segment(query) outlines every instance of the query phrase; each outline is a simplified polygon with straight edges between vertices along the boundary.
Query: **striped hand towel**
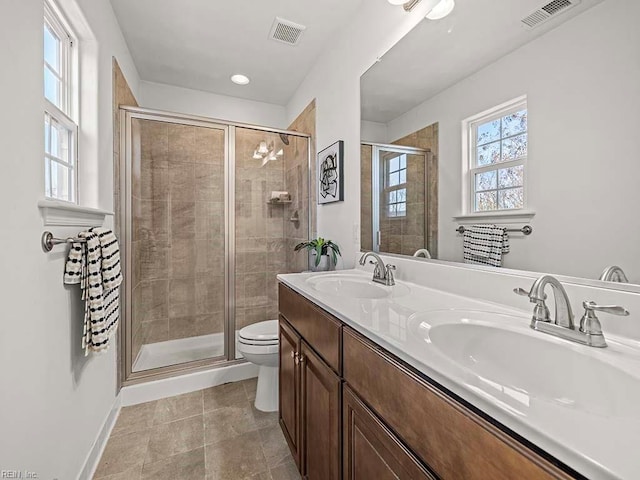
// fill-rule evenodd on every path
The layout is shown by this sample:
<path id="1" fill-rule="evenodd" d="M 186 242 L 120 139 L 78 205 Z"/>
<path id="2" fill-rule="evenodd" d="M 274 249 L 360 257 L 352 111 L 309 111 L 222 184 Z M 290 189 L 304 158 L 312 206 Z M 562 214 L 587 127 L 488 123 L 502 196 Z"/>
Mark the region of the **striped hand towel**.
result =
<path id="1" fill-rule="evenodd" d="M 494 225 L 473 225 L 465 229 L 463 236 L 463 254 L 464 262 L 470 264 L 488 265 L 490 266 L 501 267 L 502 263 L 502 256 L 509 252 L 509 239 L 506 227 L 501 227 Z"/>
<path id="2" fill-rule="evenodd" d="M 108 347 L 110 339 L 117 328 L 119 319 L 119 287 L 122 282 L 119 249 L 116 237 L 111 230 L 100 228 L 93 228 L 88 231 L 80 232 L 79 237 L 85 239 L 85 243 L 74 243 L 70 250 L 65 270 L 64 283 L 69 284 L 80 284 L 82 291 L 82 298 L 85 302 L 84 328 L 82 345 L 86 356 L 90 350 L 96 352 L 104 350 Z"/>

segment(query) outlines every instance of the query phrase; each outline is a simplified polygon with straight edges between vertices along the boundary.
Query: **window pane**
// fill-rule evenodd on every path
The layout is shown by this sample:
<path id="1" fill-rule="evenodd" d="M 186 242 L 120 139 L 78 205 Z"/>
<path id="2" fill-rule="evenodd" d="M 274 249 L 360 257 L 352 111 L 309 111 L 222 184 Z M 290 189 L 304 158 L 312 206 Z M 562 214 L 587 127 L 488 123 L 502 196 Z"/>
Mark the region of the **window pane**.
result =
<path id="1" fill-rule="evenodd" d="M 389 175 L 389 185 L 387 185 L 391 187 L 394 186 L 399 185 L 400 181 L 399 180 L 399 172 L 396 172 Z"/>
<path id="2" fill-rule="evenodd" d="M 397 216 L 406 216 L 406 203 L 402 202 L 397 204 Z"/>
<path id="3" fill-rule="evenodd" d="M 60 73 L 61 67 L 60 63 L 59 47 L 60 43 L 58 38 L 53 34 L 45 23 L 44 30 L 44 59 L 56 72 Z"/>
<path id="4" fill-rule="evenodd" d="M 393 191 L 389 193 L 389 199 L 388 203 L 390 204 L 392 203 L 396 203 L 397 201 L 396 191 Z"/>
<path id="5" fill-rule="evenodd" d="M 397 194 L 396 197 L 398 202 L 406 202 L 406 189 L 404 188 L 402 189 L 397 190 Z"/>
<path id="6" fill-rule="evenodd" d="M 399 159 L 398 157 L 394 157 L 389 160 L 389 172 L 393 172 L 398 170 L 399 168 Z"/>
<path id="7" fill-rule="evenodd" d="M 406 183 L 406 173 L 407 173 L 406 169 L 404 169 L 399 172 L 399 180 L 400 184 L 402 184 Z"/>
<path id="8" fill-rule="evenodd" d="M 406 154 L 404 154 L 400 156 L 400 168 L 402 169 L 406 169 L 407 163 L 407 158 Z"/>
<path id="9" fill-rule="evenodd" d="M 63 126 L 54 119 L 52 117 L 51 122 L 51 149 L 48 153 L 68 163 L 71 163 L 69 145 L 70 135 L 70 131 Z"/>
<path id="10" fill-rule="evenodd" d="M 45 66 L 44 71 L 44 93 L 45 97 L 52 103 L 60 108 L 61 108 L 60 101 L 60 86 L 59 88 L 60 81 L 54 75 L 49 68 Z"/>
<path id="11" fill-rule="evenodd" d="M 48 198 L 52 196 L 50 181 L 51 175 L 51 161 L 47 158 L 45 158 L 45 194 Z"/>
<path id="12" fill-rule="evenodd" d="M 492 164 L 496 163 L 500 161 L 500 142 L 497 142 L 486 145 L 477 148 L 477 166 L 483 166 Z"/>
<path id="13" fill-rule="evenodd" d="M 44 128 L 45 144 L 45 151 L 46 153 L 50 153 L 51 146 L 50 145 L 50 118 L 48 114 L 45 114 Z"/>
<path id="14" fill-rule="evenodd" d="M 502 144 L 502 161 L 506 161 L 515 160 L 523 157 L 527 155 L 527 134 L 523 134 L 503 141 Z"/>
<path id="15" fill-rule="evenodd" d="M 72 201 L 69 188 L 69 173 L 68 168 L 55 162 L 51 162 L 51 197 L 63 200 Z"/>
<path id="16" fill-rule="evenodd" d="M 513 188 L 499 191 L 499 209 L 512 209 L 523 208 L 524 202 L 524 197 L 523 188 Z"/>
<path id="17" fill-rule="evenodd" d="M 476 175 L 476 191 L 493 190 L 497 189 L 497 173 L 494 169 L 493 171 L 484 172 Z"/>
<path id="18" fill-rule="evenodd" d="M 527 111 L 528 110 L 524 109 L 513 114 L 503 117 L 502 122 L 502 137 L 506 137 L 525 132 L 527 131 Z"/>
<path id="19" fill-rule="evenodd" d="M 482 145 L 500 139 L 500 119 L 498 119 L 493 121 L 479 125 L 477 128 L 477 141 L 476 145 Z"/>
<path id="20" fill-rule="evenodd" d="M 498 172 L 499 188 L 504 188 L 522 186 L 523 184 L 524 170 L 524 166 L 520 165 L 504 169 L 500 169 Z"/>
<path id="21" fill-rule="evenodd" d="M 396 215 L 396 204 L 393 204 L 388 206 L 388 216 L 391 217 L 395 217 Z"/>
<path id="22" fill-rule="evenodd" d="M 493 191 L 494 192 L 484 192 L 476 194 L 476 211 L 488 211 L 497 209 L 497 192 Z"/>

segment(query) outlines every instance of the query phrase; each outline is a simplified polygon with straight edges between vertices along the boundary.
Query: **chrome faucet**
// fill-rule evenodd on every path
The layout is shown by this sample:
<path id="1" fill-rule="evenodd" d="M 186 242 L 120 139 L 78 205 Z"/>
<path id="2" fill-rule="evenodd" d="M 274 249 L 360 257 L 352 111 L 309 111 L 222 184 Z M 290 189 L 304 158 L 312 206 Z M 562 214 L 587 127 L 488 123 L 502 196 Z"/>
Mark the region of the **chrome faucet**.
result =
<path id="1" fill-rule="evenodd" d="M 606 341 L 602 332 L 600 323 L 595 312 L 600 311 L 616 315 L 628 316 L 629 312 L 621 306 L 601 306 L 591 302 L 582 302 L 585 311 L 578 328 L 576 328 L 568 294 L 562 285 L 556 278 L 549 275 L 544 275 L 537 279 L 532 286 L 529 292 L 521 288 L 513 289 L 516 294 L 529 297 L 531 303 L 535 304 L 531 325 L 532 329 L 558 337 L 593 347 L 607 347 Z M 546 302 L 547 297 L 544 292 L 546 285 L 551 285 L 554 293 L 555 309 L 555 316 L 552 321 Z"/>
<path id="2" fill-rule="evenodd" d="M 621 267 L 614 265 L 608 267 L 604 270 L 599 278 L 599 280 L 612 282 L 627 283 L 629 282 L 627 277 Z"/>
<path id="3" fill-rule="evenodd" d="M 421 257 L 421 256 L 425 258 L 430 259 L 432 258 L 428 250 L 423 248 L 422 249 L 418 249 L 413 255 L 415 257 Z"/>
<path id="4" fill-rule="evenodd" d="M 373 257 L 376 261 L 370 260 L 369 264 L 375 264 L 372 281 L 378 283 L 388 286 L 393 286 L 395 283 L 393 272 L 397 266 L 389 264 L 385 265 L 380 256 L 373 252 L 366 252 L 359 260 L 360 265 L 364 266 L 368 257 Z"/>

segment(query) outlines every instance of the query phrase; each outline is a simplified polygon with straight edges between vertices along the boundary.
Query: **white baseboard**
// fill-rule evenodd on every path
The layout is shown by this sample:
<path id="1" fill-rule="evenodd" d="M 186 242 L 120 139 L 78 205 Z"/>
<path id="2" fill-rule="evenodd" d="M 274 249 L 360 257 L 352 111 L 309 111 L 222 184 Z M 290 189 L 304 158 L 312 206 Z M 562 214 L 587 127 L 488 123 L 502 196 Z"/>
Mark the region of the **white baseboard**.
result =
<path id="1" fill-rule="evenodd" d="M 258 366 L 250 363 L 242 363 L 234 365 L 225 366 L 164 379 L 123 387 L 120 393 L 122 406 L 129 406 L 191 392 L 231 382 L 252 378 L 258 376 Z"/>
<path id="2" fill-rule="evenodd" d="M 121 397 L 119 394 L 116 398 L 113 406 L 101 428 L 96 439 L 93 444 L 85 460 L 83 468 L 77 478 L 77 480 L 91 480 L 97 468 L 98 464 L 117 419 L 121 408 Z"/>

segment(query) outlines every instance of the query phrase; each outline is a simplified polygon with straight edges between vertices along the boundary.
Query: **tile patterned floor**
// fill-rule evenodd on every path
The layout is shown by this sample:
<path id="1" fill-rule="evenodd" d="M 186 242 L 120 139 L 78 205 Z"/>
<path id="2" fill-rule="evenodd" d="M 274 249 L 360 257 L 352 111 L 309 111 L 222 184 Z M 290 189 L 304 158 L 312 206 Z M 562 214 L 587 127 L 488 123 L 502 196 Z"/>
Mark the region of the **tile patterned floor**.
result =
<path id="1" fill-rule="evenodd" d="M 300 478 L 278 423 L 278 414 L 259 412 L 254 406 L 256 378 L 142 404 L 123 408 L 113 430 L 94 476 L 94 480 L 298 480 Z"/>

